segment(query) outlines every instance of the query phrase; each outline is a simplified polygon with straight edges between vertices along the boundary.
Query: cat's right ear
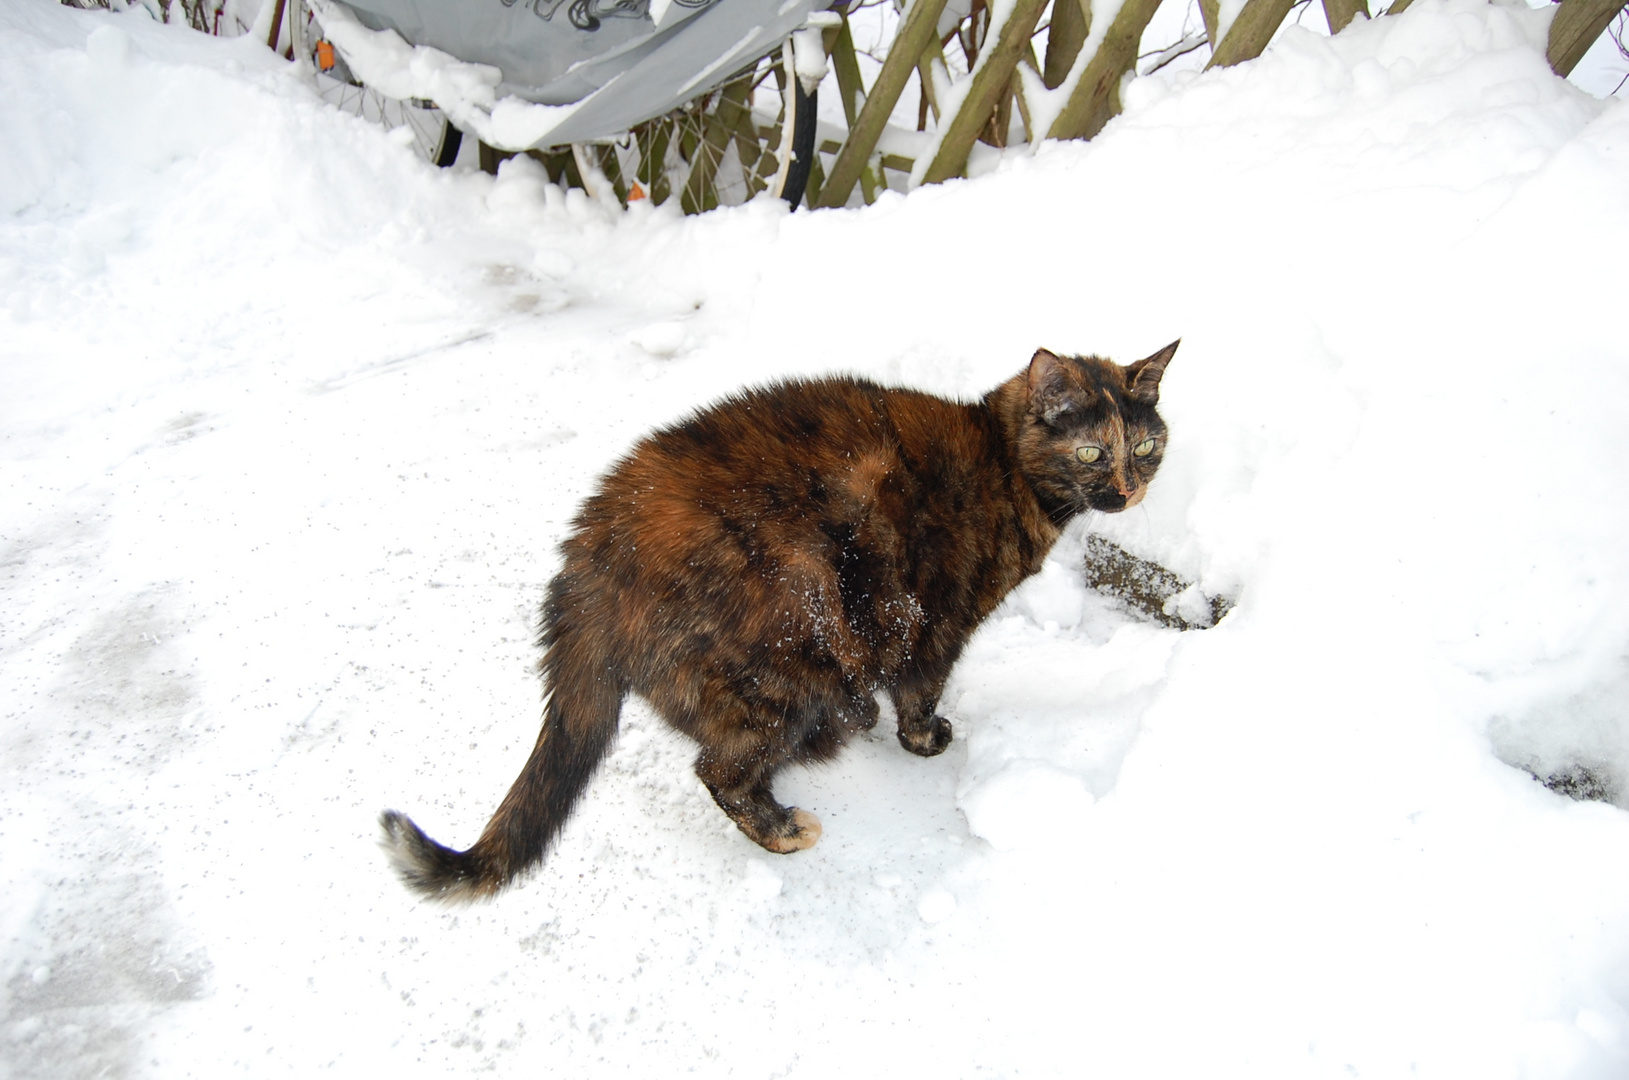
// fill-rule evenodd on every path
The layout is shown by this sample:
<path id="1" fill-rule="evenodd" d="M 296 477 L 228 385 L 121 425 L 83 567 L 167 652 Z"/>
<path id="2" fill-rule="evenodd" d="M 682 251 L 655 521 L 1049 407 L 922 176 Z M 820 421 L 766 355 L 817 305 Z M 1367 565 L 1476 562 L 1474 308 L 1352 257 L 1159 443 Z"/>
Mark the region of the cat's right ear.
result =
<path id="1" fill-rule="evenodd" d="M 1066 366 L 1056 355 L 1041 347 L 1033 356 L 1028 371 L 1029 404 L 1031 412 L 1051 424 L 1075 403 Z"/>

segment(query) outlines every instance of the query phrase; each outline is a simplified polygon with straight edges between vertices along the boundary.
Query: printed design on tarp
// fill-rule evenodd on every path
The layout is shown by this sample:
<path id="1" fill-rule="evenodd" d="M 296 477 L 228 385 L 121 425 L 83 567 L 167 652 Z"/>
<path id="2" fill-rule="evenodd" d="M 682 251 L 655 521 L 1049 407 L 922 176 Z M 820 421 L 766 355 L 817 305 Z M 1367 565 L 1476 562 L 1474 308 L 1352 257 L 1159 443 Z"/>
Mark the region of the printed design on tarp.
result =
<path id="1" fill-rule="evenodd" d="M 591 32 L 599 30 L 603 20 L 608 18 L 641 19 L 648 17 L 651 0 L 569 0 L 545 0 L 525 0 L 526 5 L 541 19 L 549 22 L 562 7 L 566 7 L 569 20 L 576 29 Z M 672 0 L 678 7 L 699 10 L 710 6 L 718 0 Z M 505 7 L 511 7 L 523 0 L 501 0 Z"/>

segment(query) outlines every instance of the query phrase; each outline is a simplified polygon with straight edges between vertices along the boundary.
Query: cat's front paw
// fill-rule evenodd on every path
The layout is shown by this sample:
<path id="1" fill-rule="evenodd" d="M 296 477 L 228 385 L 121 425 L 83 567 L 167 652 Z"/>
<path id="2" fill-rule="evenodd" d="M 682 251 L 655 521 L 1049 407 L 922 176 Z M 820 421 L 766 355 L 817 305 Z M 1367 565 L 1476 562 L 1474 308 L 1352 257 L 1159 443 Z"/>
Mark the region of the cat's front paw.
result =
<path id="1" fill-rule="evenodd" d="M 953 725 L 942 716 L 933 715 L 926 724 L 915 726 L 899 725 L 898 738 L 903 747 L 913 753 L 926 757 L 936 756 L 944 751 L 953 739 Z"/>

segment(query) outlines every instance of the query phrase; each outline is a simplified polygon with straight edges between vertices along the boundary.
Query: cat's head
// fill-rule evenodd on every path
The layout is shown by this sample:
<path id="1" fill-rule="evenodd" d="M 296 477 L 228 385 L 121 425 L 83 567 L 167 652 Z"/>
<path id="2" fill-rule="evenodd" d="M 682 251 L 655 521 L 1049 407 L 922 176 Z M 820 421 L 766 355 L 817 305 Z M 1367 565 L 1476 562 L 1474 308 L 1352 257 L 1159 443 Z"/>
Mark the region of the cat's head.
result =
<path id="1" fill-rule="evenodd" d="M 1021 465 L 1048 515 L 1059 524 L 1085 509 L 1114 513 L 1139 504 L 1163 457 L 1168 432 L 1156 409 L 1161 378 L 1179 343 L 1174 342 L 1149 357 L 1124 366 L 1100 358 L 1058 356 L 1045 349 L 1036 351 L 1024 380 L 1028 407 L 1018 445 Z"/>

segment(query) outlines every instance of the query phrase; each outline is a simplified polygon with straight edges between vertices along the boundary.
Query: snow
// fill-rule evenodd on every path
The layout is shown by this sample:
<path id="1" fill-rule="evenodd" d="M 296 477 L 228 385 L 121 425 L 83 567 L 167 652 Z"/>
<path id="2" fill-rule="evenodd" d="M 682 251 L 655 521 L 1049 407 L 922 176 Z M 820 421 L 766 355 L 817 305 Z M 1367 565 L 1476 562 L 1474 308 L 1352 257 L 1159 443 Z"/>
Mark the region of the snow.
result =
<path id="1" fill-rule="evenodd" d="M 500 149 L 524 150 L 544 142 L 550 132 L 578 111 L 593 95 L 567 105 L 545 105 L 496 94 L 503 75 L 497 67 L 461 61 L 443 51 L 423 45 L 411 45 L 393 30 L 371 30 L 346 7 L 321 0 L 308 0 L 319 17 L 323 34 L 338 47 L 362 83 L 398 100 L 422 99 L 435 102 L 459 128 Z"/>
<path id="2" fill-rule="evenodd" d="M 806 94 L 814 94 L 827 75 L 829 67 L 822 39 L 823 30 L 830 26 L 841 26 L 841 19 L 829 11 L 812 14 L 806 27 L 795 32 L 790 39 L 793 49 L 793 68 Z"/>
<path id="3" fill-rule="evenodd" d="M 247 38 L 223 42 L 147 20 L 20 0 L 0 6 L 0 446 L 0 769 L 0 1072 L 19 1077 L 296 1075 L 1109 1076 L 1616 1078 L 1629 1072 L 1629 566 L 1622 557 L 1629 434 L 1619 238 L 1629 234 L 1629 104 L 1592 98 L 1545 69 L 1542 13 L 1464 0 L 1427 0 L 1332 38 L 1291 30 L 1259 61 L 1203 75 L 1162 72 L 1129 84 L 1125 113 L 1092 142 L 1009 156 L 989 176 L 883 197 L 869 210 L 789 214 L 772 199 L 692 219 L 640 202 L 625 213 L 558 190 L 523 158 L 496 177 L 430 169 L 379 130 L 325 108 L 295 70 Z M 823 820 L 819 846 L 781 858 L 747 843 L 691 777 L 688 745 L 630 702 L 616 749 L 542 869 L 490 904 L 454 911 L 413 902 L 375 848 L 377 811 L 394 806 L 449 843 L 473 841 L 537 734 L 532 617 L 575 504 L 635 437 L 747 382 L 838 370 L 967 397 L 1016 372 L 1038 345 L 1133 359 L 1182 336 L 1161 403 L 1174 435 L 1161 476 L 1140 508 L 1085 525 L 1236 604 L 1215 628 L 1178 634 L 1084 588 L 1079 532 L 979 632 L 944 696 L 957 741 L 933 761 L 901 752 L 885 722 L 827 768 L 788 770 L 777 792 Z M 1524 772 L 1588 771 L 1603 798 L 1574 802 Z"/>

